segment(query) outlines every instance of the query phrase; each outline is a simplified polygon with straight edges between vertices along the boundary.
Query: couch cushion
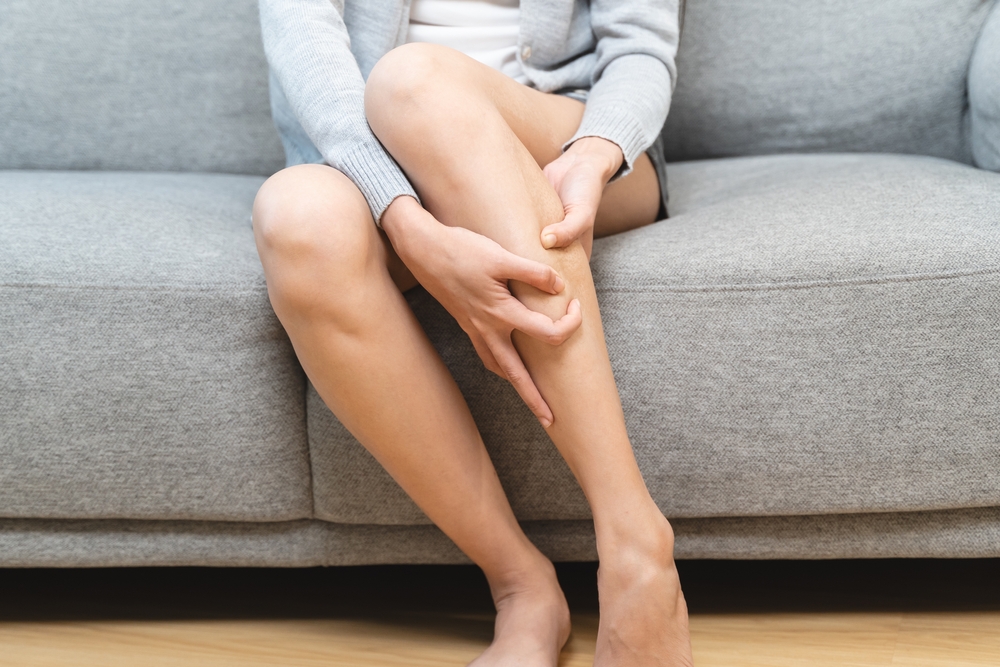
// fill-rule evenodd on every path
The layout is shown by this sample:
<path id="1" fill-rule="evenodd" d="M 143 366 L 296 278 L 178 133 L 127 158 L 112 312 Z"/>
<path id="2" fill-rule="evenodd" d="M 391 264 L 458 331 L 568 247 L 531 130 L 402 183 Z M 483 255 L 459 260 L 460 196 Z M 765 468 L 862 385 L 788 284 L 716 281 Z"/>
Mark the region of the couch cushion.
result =
<path id="1" fill-rule="evenodd" d="M 0 172 L 0 425 L 0 517 L 270 520 L 304 518 L 312 513 L 304 421 L 304 381 L 290 345 L 270 308 L 250 226 L 250 206 L 262 179 L 257 177 L 187 174 Z"/>
<path id="2" fill-rule="evenodd" d="M 994 2 L 994 7 L 978 40 L 970 66 L 969 79 L 969 113 L 971 148 L 975 162 L 978 166 L 1000 172 L 1000 73 L 1000 9 L 1000 4 Z"/>
<path id="3" fill-rule="evenodd" d="M 732 159 L 670 165 L 671 219 L 595 243 L 593 266 L 612 360 L 638 460 L 655 499 L 669 517 L 784 515 L 945 509 L 1000 505 L 1000 356 L 1000 175 L 933 158 L 871 155 L 807 155 Z M 483 369 L 463 333 L 425 293 L 416 289 L 408 297 L 466 397 L 520 519 L 569 519 L 589 516 L 584 498 L 540 427 L 506 384 Z M 366 523 L 418 523 L 426 519 L 311 392 L 308 407 L 317 516 L 336 521 Z"/>
<path id="4" fill-rule="evenodd" d="M 908 0 L 904 2 L 841 0 L 834 2 L 790 2 L 783 0 L 688 0 L 678 59 L 679 79 L 663 137 L 668 158 L 676 160 L 787 152 L 870 151 L 927 154 L 969 162 L 970 154 L 964 127 L 966 76 L 974 42 L 992 2 L 981 0 Z"/>
<path id="5" fill-rule="evenodd" d="M 291 567 L 365 565 L 388 563 L 469 563 L 468 558 L 435 526 L 346 525 L 312 520 L 267 523 L 103 520 L 87 521 L 0 519 L 0 567 L 136 567 L 163 566 Z M 789 517 L 717 518 L 674 520 L 677 558 L 685 559 L 954 558 L 1000 558 L 1000 507 L 937 512 L 891 513 Z M 597 559 L 593 522 L 585 521 L 524 522 L 523 528 L 534 544 L 554 561 L 592 561 Z"/>
<path id="6" fill-rule="evenodd" d="M 148 2 L 137 0 L 5 0 L 0 6 L 0 157 L 0 169 L 110 169 L 182 171 L 212 171 L 267 175 L 284 165 L 283 154 L 270 118 L 267 88 L 267 69 L 261 44 L 256 0 L 203 0 L 184 2 Z"/>

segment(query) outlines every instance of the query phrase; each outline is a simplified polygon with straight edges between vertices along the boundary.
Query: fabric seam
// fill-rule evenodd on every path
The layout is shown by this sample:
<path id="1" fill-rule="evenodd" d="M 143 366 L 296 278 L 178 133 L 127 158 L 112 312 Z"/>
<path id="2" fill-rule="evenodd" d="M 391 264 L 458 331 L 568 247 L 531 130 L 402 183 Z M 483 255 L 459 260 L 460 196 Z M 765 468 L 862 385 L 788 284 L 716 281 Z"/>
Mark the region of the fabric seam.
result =
<path id="1" fill-rule="evenodd" d="M 597 286 L 597 292 L 642 293 L 656 292 L 673 293 L 722 292 L 769 291 L 859 286 L 942 280 L 949 280 L 1000 273 L 1000 269 L 992 268 L 969 271 L 959 271 L 928 274 L 904 274 L 881 277 L 833 280 L 791 281 L 787 282 L 740 284 L 671 286 L 662 284 L 631 287 L 627 286 Z"/>
<path id="2" fill-rule="evenodd" d="M 75 285 L 40 283 L 0 283 L 0 289 L 15 289 L 19 288 L 45 290 L 74 290 L 127 291 L 137 291 L 146 292 L 151 291 L 174 292 L 223 292 L 228 295 L 254 295 L 268 292 L 265 285 L 258 288 L 241 288 L 234 290 L 228 289 L 226 285 L 206 286 L 136 285 Z"/>

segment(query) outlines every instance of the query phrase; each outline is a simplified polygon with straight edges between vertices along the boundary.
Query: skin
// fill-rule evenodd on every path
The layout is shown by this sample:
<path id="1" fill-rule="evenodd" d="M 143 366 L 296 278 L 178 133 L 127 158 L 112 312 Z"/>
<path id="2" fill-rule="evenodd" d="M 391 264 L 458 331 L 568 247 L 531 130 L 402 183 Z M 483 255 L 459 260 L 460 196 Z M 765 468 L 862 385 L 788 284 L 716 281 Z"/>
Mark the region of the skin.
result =
<path id="1" fill-rule="evenodd" d="M 308 375 L 326 404 L 425 512 L 486 573 L 498 611 L 494 642 L 473 664 L 479 667 L 510 665 L 554 667 L 570 630 L 568 608 L 551 564 L 527 539 L 516 521 L 462 395 L 401 295 L 419 282 L 449 310 L 470 337 L 486 367 L 509 379 L 544 427 L 579 482 L 592 508 L 597 538 L 601 611 L 595 666 L 692 665 L 685 604 L 673 561 L 673 531 L 648 494 L 633 454 L 607 353 L 589 262 L 591 238 L 654 222 L 659 205 L 658 181 L 647 156 L 639 158 L 631 175 L 607 185 L 622 163 L 622 151 L 613 143 L 593 136 L 576 141 L 564 154 L 561 149 L 579 125 L 585 107 L 577 101 L 532 90 L 450 48 L 412 43 L 386 54 L 369 76 L 365 98 L 368 123 L 414 184 L 422 201 L 399 196 L 383 214 L 379 233 L 361 194 L 346 176 L 327 166 L 305 165 L 280 171 L 261 188 L 254 206 L 254 229 L 272 303 Z"/>

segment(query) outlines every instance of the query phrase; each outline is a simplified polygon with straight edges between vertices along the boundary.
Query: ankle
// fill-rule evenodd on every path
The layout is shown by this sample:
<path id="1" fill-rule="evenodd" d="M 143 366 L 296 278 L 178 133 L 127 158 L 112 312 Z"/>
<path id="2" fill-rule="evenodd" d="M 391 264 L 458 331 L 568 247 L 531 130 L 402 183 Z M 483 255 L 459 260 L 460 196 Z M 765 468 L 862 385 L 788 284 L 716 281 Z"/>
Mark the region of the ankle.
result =
<path id="1" fill-rule="evenodd" d="M 525 563 L 492 572 L 485 572 L 491 591 L 495 603 L 512 596 L 521 594 L 542 592 L 552 590 L 560 590 L 554 566 L 546 557 L 539 552 L 536 557 Z"/>
<path id="2" fill-rule="evenodd" d="M 661 564 L 673 563 L 674 533 L 671 525 L 654 504 L 651 510 L 647 508 L 617 517 L 610 521 L 595 522 L 598 554 L 602 563 L 623 563 L 631 561 L 654 561 Z"/>

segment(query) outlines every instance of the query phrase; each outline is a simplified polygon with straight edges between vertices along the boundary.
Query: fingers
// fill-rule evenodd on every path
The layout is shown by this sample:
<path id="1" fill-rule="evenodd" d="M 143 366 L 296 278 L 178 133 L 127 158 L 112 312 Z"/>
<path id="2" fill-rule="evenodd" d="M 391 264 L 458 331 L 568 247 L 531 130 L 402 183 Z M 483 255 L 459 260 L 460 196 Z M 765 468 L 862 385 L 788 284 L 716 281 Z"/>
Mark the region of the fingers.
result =
<path id="1" fill-rule="evenodd" d="M 508 280 L 515 280 L 525 283 L 542 291 L 552 294 L 558 294 L 564 289 L 565 285 L 564 281 L 553 268 L 545 264 L 524 258 L 512 253 L 505 251 L 505 259 L 503 263 L 504 277 Z"/>
<path id="2" fill-rule="evenodd" d="M 539 392 L 511 341 L 507 338 L 495 341 L 490 347 L 491 352 L 501 368 L 504 375 L 513 386 L 519 395 L 544 428 L 548 428 L 553 422 L 553 414 Z"/>
<path id="3" fill-rule="evenodd" d="M 546 226 L 541 233 L 541 242 L 543 247 L 547 249 L 565 247 L 584 236 L 593 225 L 593 218 L 589 212 L 581 208 L 570 211 L 562 221 Z"/>
<path id="4" fill-rule="evenodd" d="M 574 299 L 569 303 L 566 314 L 556 321 L 552 320 L 544 314 L 531 310 L 519 301 L 511 298 L 507 311 L 503 314 L 508 324 L 518 330 L 534 338 L 553 345 L 559 345 L 569 338 L 582 324 L 582 315 L 579 299 Z"/>
<path id="5" fill-rule="evenodd" d="M 490 371 L 502 378 L 507 379 L 502 369 L 498 363 L 489 347 L 483 339 L 478 333 L 469 333 L 467 332 L 474 347 L 478 355 L 486 368 Z"/>

